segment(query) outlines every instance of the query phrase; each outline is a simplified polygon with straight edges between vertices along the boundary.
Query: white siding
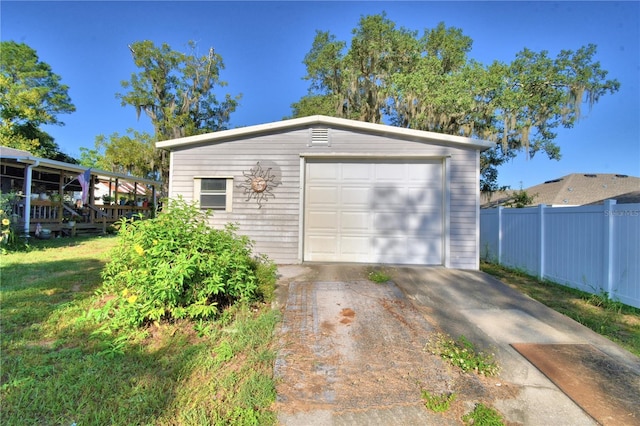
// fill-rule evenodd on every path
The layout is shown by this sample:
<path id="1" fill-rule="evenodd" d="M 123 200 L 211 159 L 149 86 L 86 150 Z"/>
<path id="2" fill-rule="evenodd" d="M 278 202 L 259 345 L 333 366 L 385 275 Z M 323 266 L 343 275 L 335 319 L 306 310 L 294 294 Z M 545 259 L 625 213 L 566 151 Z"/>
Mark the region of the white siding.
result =
<path id="1" fill-rule="evenodd" d="M 255 241 L 255 251 L 266 254 L 278 263 L 297 263 L 301 261 L 299 253 L 301 222 L 301 155 L 405 156 L 419 156 L 448 157 L 449 192 L 450 210 L 444 214 L 449 216 L 450 225 L 448 232 L 450 250 L 448 264 L 455 268 L 478 269 L 478 154 L 477 150 L 411 141 L 334 128 L 329 129 L 330 145 L 310 145 L 311 132 L 308 128 L 290 129 L 281 133 L 259 135 L 235 140 L 177 148 L 172 153 L 170 197 L 181 195 L 188 201 L 193 200 L 193 177 L 198 176 L 234 176 L 233 206 L 231 212 L 215 212 L 211 225 L 218 227 L 232 221 L 239 225 L 239 232 L 248 236 Z M 277 177 L 278 185 L 273 190 L 273 196 L 259 209 L 255 200 L 246 201 L 246 196 L 241 185 L 246 179 L 243 173 L 255 166 L 258 161 L 264 169 L 270 167 Z"/>

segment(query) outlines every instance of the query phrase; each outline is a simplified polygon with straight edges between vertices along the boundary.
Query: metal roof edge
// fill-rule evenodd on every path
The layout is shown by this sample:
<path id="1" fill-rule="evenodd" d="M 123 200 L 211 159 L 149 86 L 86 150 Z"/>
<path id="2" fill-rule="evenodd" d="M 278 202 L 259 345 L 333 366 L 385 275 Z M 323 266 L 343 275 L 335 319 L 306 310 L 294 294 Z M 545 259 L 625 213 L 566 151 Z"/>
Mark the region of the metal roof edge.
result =
<path id="1" fill-rule="evenodd" d="M 89 168 L 82 166 L 49 159 L 31 156 L 10 156 L 1 155 L 0 159 L 7 159 L 14 160 L 20 163 L 31 164 L 37 163 L 42 166 L 47 166 L 56 169 L 76 172 L 81 173 L 87 170 Z M 132 176 L 119 173 L 116 173 L 94 168 L 91 168 L 92 174 L 100 176 L 110 177 L 134 181 L 147 184 L 158 185 L 162 183 L 161 181 L 156 181 L 149 179 Z"/>
<path id="2" fill-rule="evenodd" d="M 460 136 L 398 127 L 320 115 L 309 116 L 250 126 L 193 136 L 157 142 L 155 147 L 169 150 L 207 142 L 222 142 L 237 137 L 244 137 L 262 133 L 312 125 L 333 126 L 362 131 L 422 141 L 428 141 L 477 149 L 483 151 L 495 146 L 494 142 Z"/>

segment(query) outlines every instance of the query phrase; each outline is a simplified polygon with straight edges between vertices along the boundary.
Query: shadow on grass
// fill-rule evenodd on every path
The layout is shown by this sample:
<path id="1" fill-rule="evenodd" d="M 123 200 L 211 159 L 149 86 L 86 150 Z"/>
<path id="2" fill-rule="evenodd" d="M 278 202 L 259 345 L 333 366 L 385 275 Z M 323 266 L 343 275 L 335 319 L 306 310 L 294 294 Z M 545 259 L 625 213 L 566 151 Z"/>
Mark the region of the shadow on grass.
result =
<path id="1" fill-rule="evenodd" d="M 121 335 L 97 333 L 99 325 L 87 318 L 86 313 L 95 301 L 94 294 L 101 284 L 100 273 L 105 262 L 90 257 L 90 259 L 16 263 L 3 265 L 0 292 L 2 331 L 0 337 L 2 353 L 0 383 L 0 423 L 8 425 L 19 424 L 146 424 L 160 417 L 173 400 L 182 378 L 189 377 L 196 363 L 193 359 L 207 352 L 207 345 L 194 343 L 183 334 L 169 335 L 155 342 L 152 350 Z"/>
<path id="2" fill-rule="evenodd" d="M 569 317 L 587 327 L 619 344 L 636 355 L 640 356 L 640 309 L 617 302 L 612 301 L 601 295 L 596 295 L 548 281 L 541 281 L 524 273 L 492 264 L 482 263 L 481 270 L 499 279 L 510 287 L 523 293 L 564 315 Z"/>
<path id="3" fill-rule="evenodd" d="M 205 350 L 205 345 L 189 345 L 186 339 L 178 337 L 156 346 L 152 352 L 145 350 L 142 346 L 129 344 L 115 336 L 96 336 L 91 333 L 92 327 L 82 327 L 75 330 L 66 329 L 61 331 L 62 338 L 50 343 L 45 339 L 33 344 L 26 344 L 21 348 L 5 355 L 2 378 L 2 424 L 144 424 L 155 423 L 171 405 L 184 378 L 189 377 L 195 364 L 194 360 Z"/>
<path id="4" fill-rule="evenodd" d="M 17 332 L 23 327 L 31 327 L 35 324 L 46 321 L 49 316 L 63 304 L 75 301 L 79 302 L 92 296 L 100 284 L 100 271 L 105 263 L 95 259 L 85 259 L 83 260 L 65 260 L 51 263 L 45 267 L 40 263 L 22 263 L 1 267 L 2 281 L 0 288 L 0 293 L 3 328 L 3 334 Z"/>

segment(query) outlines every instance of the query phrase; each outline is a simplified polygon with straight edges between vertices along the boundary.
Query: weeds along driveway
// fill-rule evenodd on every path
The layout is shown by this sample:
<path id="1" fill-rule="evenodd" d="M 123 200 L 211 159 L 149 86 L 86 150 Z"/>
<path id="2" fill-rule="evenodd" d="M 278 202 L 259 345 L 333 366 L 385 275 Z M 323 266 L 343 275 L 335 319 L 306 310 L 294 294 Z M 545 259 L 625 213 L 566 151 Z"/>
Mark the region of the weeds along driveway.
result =
<path id="1" fill-rule="evenodd" d="M 512 398 L 518 392 L 517 388 L 498 379 L 463 373 L 424 349 L 438 327 L 426 312 L 415 305 L 394 282 L 376 284 L 367 279 L 367 267 L 360 265 L 306 265 L 281 267 L 280 302 L 285 306 L 280 337 L 280 349 L 276 362 L 276 368 L 279 420 L 281 424 L 300 425 L 367 424 L 460 424 L 461 417 L 478 401 L 490 405 L 495 401 Z M 421 394 L 423 390 L 436 394 L 456 393 L 456 399 L 447 413 L 439 414 L 426 410 Z"/>
<path id="2" fill-rule="evenodd" d="M 366 279 L 370 268 L 365 265 L 308 264 L 282 267 L 277 297 L 283 309 L 283 320 L 279 336 L 280 347 L 275 366 L 278 399 L 276 406 L 280 423 L 285 425 L 462 424 L 462 417 L 479 402 L 497 409 L 509 424 L 540 425 L 596 425 L 594 420 L 510 345 L 514 343 L 551 344 L 588 344 L 615 360 L 632 374 L 640 374 L 638 359 L 609 341 L 573 321 L 480 272 L 421 267 L 384 267 L 391 280 L 378 285 Z M 442 331 L 453 337 L 465 336 L 480 350 L 494 353 L 501 368 L 499 375 L 491 378 L 463 372 L 424 349 Z M 422 391 L 432 394 L 455 394 L 455 399 L 445 413 L 436 413 L 425 409 Z M 631 382 L 631 391 L 630 398 L 640 393 L 640 387 Z"/>

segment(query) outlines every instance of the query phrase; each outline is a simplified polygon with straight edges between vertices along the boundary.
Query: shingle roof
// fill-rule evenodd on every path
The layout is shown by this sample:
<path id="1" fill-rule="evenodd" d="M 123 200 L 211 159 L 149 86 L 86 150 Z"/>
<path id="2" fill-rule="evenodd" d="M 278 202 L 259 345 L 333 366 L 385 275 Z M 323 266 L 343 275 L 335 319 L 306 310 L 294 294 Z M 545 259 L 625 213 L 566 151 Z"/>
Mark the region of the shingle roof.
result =
<path id="1" fill-rule="evenodd" d="M 480 197 L 480 208 L 491 208 L 505 205 L 511 200 L 513 195 L 516 191 L 511 189 L 507 189 L 503 191 L 487 192 L 481 192 Z"/>
<path id="2" fill-rule="evenodd" d="M 640 203 L 640 190 L 637 191 L 633 191 L 625 194 L 623 194 L 613 197 L 616 201 L 617 204 L 627 204 Z M 606 199 L 602 199 L 597 201 L 589 204 L 597 205 L 595 204 L 603 204 Z"/>
<path id="3" fill-rule="evenodd" d="M 529 196 L 535 195 L 533 205 L 542 204 L 560 206 L 585 205 L 608 199 L 615 199 L 619 196 L 640 190 L 640 178 L 619 174 L 574 173 L 569 175 L 527 188 L 526 191 Z"/>

